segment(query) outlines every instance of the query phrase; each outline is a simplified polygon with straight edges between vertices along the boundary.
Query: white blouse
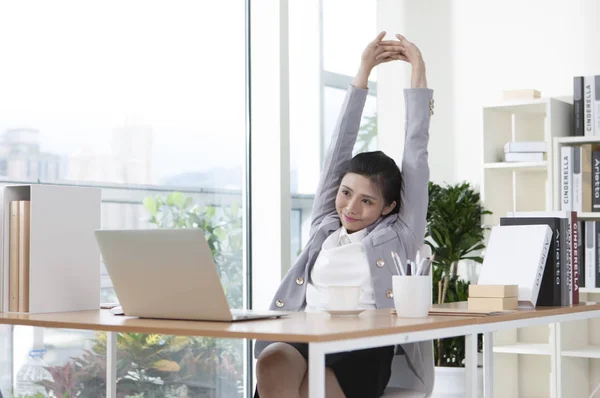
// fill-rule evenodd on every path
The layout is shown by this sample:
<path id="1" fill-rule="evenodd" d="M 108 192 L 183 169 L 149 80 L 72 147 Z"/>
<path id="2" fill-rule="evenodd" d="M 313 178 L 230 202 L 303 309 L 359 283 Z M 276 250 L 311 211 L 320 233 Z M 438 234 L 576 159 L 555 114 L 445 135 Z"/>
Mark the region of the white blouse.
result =
<path id="1" fill-rule="evenodd" d="M 376 309 L 374 291 L 368 261 L 360 241 L 367 235 L 366 229 L 354 233 L 348 234 L 345 228 L 341 227 L 326 239 L 311 271 L 309 282 L 306 289 L 306 306 L 305 311 L 324 311 L 327 306 L 327 286 L 345 285 L 362 286 L 359 300 L 359 309 Z"/>

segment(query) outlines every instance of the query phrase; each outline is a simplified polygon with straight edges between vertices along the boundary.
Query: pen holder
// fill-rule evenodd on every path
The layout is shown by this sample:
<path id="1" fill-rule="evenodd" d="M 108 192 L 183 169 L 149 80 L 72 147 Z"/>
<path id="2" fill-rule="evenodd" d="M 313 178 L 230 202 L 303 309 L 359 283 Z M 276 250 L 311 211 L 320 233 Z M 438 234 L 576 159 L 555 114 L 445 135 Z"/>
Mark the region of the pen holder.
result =
<path id="1" fill-rule="evenodd" d="M 394 301 L 396 312 L 398 317 L 415 318 L 420 318 L 427 317 L 432 304 L 432 284 L 430 275 L 422 276 L 410 276 L 394 275 L 392 278 L 392 284 Z"/>

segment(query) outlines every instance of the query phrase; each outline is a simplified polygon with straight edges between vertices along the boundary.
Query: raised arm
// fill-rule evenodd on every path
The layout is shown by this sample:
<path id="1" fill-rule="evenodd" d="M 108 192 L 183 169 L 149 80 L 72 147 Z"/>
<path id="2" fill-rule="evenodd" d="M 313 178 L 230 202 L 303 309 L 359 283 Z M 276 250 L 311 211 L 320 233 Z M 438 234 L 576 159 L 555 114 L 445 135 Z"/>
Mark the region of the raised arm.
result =
<path id="1" fill-rule="evenodd" d="M 367 85 L 369 76 L 373 68 L 379 64 L 397 59 L 396 57 L 404 49 L 398 41 L 395 45 L 387 46 L 379 46 L 386 32 L 381 32 L 373 41 L 368 44 L 362 54 L 360 68 L 352 83 L 349 87 L 339 115 L 325 159 L 322 170 L 312 209 L 311 235 L 315 232 L 325 216 L 335 212 L 335 200 L 340 183 L 348 163 L 352 157 L 352 152 L 357 138 L 365 102 L 368 91 Z M 380 57 L 385 52 L 386 56 Z"/>
<path id="2" fill-rule="evenodd" d="M 427 221 L 429 169 L 428 160 L 428 148 L 430 118 L 433 108 L 433 91 L 427 87 L 425 64 L 418 48 L 401 35 L 396 35 L 399 41 L 405 49 L 404 53 L 395 57 L 410 63 L 412 68 L 411 77 L 411 89 L 404 89 L 405 105 L 405 141 L 402 162 L 402 173 L 404 184 L 404 188 L 402 192 L 402 201 L 399 215 L 401 228 L 408 228 L 415 238 L 415 243 L 420 246 L 423 242 Z M 391 46 L 394 42 L 383 42 L 381 46 Z"/>
<path id="3" fill-rule="evenodd" d="M 358 88 L 350 85 L 346 94 L 326 156 L 321 173 L 319 183 L 313 204 L 311 228 L 311 235 L 315 232 L 325 216 L 335 212 L 335 199 L 344 172 L 352 156 L 352 151 L 356 141 L 367 93 L 367 89 Z"/>

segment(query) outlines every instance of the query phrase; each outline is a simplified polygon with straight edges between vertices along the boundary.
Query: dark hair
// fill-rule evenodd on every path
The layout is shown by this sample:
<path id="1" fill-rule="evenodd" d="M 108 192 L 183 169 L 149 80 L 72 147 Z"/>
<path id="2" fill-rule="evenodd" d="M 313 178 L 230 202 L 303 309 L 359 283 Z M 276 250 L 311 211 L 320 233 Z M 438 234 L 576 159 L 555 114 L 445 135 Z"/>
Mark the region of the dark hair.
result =
<path id="1" fill-rule="evenodd" d="M 395 201 L 397 206 L 388 214 L 393 214 L 398 213 L 401 206 L 401 192 L 403 188 L 403 181 L 401 173 L 395 161 L 381 151 L 375 151 L 371 152 L 362 152 L 353 157 L 349 163 L 345 174 L 350 173 L 358 174 L 368 178 L 376 184 L 384 198 L 385 206 L 389 205 Z"/>

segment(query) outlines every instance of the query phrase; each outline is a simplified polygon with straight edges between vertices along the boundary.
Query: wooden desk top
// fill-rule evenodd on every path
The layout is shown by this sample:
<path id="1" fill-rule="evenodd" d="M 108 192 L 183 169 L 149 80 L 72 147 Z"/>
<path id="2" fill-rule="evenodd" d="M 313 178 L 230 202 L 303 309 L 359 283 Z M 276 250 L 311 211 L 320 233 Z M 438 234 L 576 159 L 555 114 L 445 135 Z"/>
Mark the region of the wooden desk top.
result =
<path id="1" fill-rule="evenodd" d="M 152 333 L 192 336 L 200 336 L 224 338 L 243 338 L 297 342 L 321 342 L 437 329 L 518 320 L 573 313 L 600 310 L 600 303 L 584 303 L 570 307 L 547 307 L 481 317 L 449 316 L 432 316 L 420 319 L 399 318 L 386 310 L 365 311 L 357 317 L 349 318 L 330 317 L 328 313 L 296 313 L 280 319 L 234 322 L 235 323 L 145 319 L 113 315 L 107 310 L 38 314 L 0 313 L 0 324 L 24 325 L 40 327 L 125 332 Z"/>

